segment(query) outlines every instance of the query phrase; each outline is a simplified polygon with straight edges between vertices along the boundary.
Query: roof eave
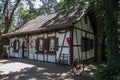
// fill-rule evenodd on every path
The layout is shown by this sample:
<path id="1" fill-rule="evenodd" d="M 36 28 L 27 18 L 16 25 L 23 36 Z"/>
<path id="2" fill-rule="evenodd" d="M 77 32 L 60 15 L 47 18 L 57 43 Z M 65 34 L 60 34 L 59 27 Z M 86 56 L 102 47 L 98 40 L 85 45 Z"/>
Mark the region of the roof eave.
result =
<path id="1" fill-rule="evenodd" d="M 45 33 L 57 31 L 67 29 L 71 29 L 69 28 L 73 25 L 70 24 L 68 25 L 67 25 L 55 28 L 56 27 L 47 28 L 38 30 L 30 31 L 26 32 L 28 31 L 17 33 L 10 33 L 4 34 L 1 36 L 6 37 L 10 37 L 17 36 L 28 35 L 32 34 Z"/>

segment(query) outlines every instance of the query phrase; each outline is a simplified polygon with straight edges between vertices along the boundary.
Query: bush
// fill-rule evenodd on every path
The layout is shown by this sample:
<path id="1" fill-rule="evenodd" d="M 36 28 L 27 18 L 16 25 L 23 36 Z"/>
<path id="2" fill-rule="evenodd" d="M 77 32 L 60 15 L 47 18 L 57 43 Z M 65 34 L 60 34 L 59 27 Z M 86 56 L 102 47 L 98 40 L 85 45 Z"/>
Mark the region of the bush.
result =
<path id="1" fill-rule="evenodd" d="M 120 67 L 118 67 L 114 66 L 116 67 L 111 66 L 113 67 L 107 66 L 104 64 L 100 64 L 97 69 L 95 75 L 96 76 L 96 80 L 120 80 L 120 72 L 119 74 L 120 70 Z"/>
<path id="2" fill-rule="evenodd" d="M 8 55 L 6 51 L 6 48 L 3 48 L 3 58 L 8 58 Z"/>
<path id="3" fill-rule="evenodd" d="M 3 51 L 3 41 L 0 37 L 0 58 L 4 57 L 2 56 L 3 54 L 2 55 Z"/>

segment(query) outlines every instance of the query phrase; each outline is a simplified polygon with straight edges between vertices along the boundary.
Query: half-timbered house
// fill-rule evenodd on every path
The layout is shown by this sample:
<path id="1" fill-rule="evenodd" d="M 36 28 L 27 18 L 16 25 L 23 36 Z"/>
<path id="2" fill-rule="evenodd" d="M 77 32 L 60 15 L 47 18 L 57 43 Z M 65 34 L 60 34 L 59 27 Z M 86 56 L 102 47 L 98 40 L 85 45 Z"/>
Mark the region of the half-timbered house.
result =
<path id="1" fill-rule="evenodd" d="M 5 34 L 4 36 L 6 36 L 10 38 L 9 51 L 10 57 L 23 58 L 35 60 L 45 61 L 57 63 L 72 64 L 73 61 L 78 58 L 82 60 L 86 60 L 91 59 L 95 57 L 95 27 L 96 29 L 95 20 L 96 22 L 95 18 L 94 13 L 89 9 L 87 5 L 84 5 L 74 9 L 63 11 L 45 16 L 40 16 L 22 25 L 13 31 L 13 32 Z"/>

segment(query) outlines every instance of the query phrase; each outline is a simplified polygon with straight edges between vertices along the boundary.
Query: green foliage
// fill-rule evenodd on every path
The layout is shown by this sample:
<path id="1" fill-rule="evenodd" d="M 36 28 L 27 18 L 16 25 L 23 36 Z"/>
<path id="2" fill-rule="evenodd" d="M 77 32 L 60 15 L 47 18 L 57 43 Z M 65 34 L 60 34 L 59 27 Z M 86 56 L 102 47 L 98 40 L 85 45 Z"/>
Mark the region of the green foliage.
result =
<path id="1" fill-rule="evenodd" d="M 0 59 L 2 57 L 3 49 L 3 41 L 0 37 Z"/>
<path id="2" fill-rule="evenodd" d="M 105 77 L 106 73 L 104 72 L 106 67 L 106 65 L 104 64 L 102 64 L 98 66 L 95 74 L 96 78 L 95 80 L 105 80 Z M 104 75 L 103 76 L 103 74 L 104 74 Z"/>
<path id="3" fill-rule="evenodd" d="M 96 68 L 98 68 L 95 74 L 96 78 L 95 80 L 120 80 L 120 72 L 119 74 L 120 70 L 119 67 L 116 67 L 112 68 L 114 67 L 109 67 L 105 64 L 101 64 Z"/>
<path id="4" fill-rule="evenodd" d="M 4 41 L 4 38 L 0 38 L 0 58 L 8 58 L 8 55 L 6 51 L 6 48 L 4 48 L 4 43 L 3 45 Z"/>
<path id="5" fill-rule="evenodd" d="M 68 9 L 74 8 L 75 6 L 80 4 L 82 1 L 80 0 L 61 0 L 56 6 L 55 8 L 56 12 L 63 10 Z"/>
<path id="6" fill-rule="evenodd" d="M 6 51 L 6 48 L 3 48 L 3 55 L 2 53 L 3 57 L 4 58 L 8 58 L 8 55 Z"/>
<path id="7" fill-rule="evenodd" d="M 23 10 L 22 8 L 20 9 L 19 9 L 18 13 L 19 11 L 20 23 L 24 23 L 35 18 L 36 17 L 35 12 L 35 10 L 34 9 L 28 10 Z"/>
<path id="8" fill-rule="evenodd" d="M 117 2 L 113 0 L 103 0 L 102 3 L 103 7 L 102 7 L 104 11 L 104 20 L 103 18 L 104 22 L 104 30 L 106 38 L 106 45 L 108 53 L 107 58 L 107 62 L 106 66 L 102 66 L 100 65 L 97 70 L 96 75 L 96 80 L 120 80 L 120 72 L 119 74 L 120 70 L 120 54 L 118 52 L 118 46 L 117 33 L 117 29 L 116 25 L 117 25 L 116 15 L 117 11 L 117 4 L 116 4 Z"/>

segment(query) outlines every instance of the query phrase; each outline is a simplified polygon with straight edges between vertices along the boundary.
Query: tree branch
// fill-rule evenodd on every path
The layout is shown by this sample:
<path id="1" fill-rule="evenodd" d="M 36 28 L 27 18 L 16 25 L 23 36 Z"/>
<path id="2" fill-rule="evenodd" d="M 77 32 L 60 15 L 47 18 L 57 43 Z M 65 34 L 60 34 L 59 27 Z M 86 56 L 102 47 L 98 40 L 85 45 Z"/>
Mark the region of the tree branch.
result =
<path id="1" fill-rule="evenodd" d="M 17 0 L 17 1 L 10 15 L 9 23 L 11 24 L 13 15 L 17 7 L 21 0 Z"/>
<path id="2" fill-rule="evenodd" d="M 10 0 L 5 0 L 5 1 L 3 12 L 4 16 L 5 15 L 8 5 L 8 1 Z"/>
<path id="3" fill-rule="evenodd" d="M 16 4 L 15 5 L 12 10 L 11 15 L 9 11 L 8 13 L 8 4 L 9 0 L 5 0 L 4 8 L 3 13 L 4 11 L 4 16 L 5 22 L 4 20 L 5 28 L 3 32 L 3 33 L 7 33 L 8 32 L 11 25 L 13 16 L 16 9 L 21 0 L 17 0 Z"/>

